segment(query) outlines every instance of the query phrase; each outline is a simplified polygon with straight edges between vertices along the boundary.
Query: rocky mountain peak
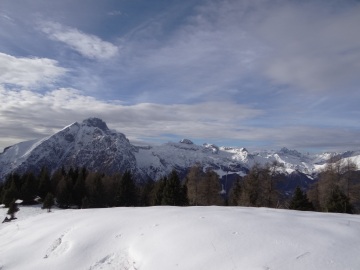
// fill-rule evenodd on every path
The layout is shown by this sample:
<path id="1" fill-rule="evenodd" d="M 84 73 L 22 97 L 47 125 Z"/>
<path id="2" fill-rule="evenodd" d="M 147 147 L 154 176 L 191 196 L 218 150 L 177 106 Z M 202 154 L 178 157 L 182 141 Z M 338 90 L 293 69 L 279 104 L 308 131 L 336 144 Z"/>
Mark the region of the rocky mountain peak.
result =
<path id="1" fill-rule="evenodd" d="M 89 119 L 85 119 L 82 123 L 82 125 L 92 127 L 96 127 L 104 131 L 110 130 L 109 129 L 106 123 L 102 120 L 98 118 L 87 118 Z"/>

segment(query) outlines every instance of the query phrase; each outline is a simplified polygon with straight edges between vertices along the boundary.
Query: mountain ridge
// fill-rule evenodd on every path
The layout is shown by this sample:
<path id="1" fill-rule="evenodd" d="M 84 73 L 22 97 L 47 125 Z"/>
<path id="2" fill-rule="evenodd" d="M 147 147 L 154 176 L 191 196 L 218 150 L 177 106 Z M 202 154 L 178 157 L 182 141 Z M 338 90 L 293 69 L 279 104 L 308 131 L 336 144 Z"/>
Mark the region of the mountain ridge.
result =
<path id="1" fill-rule="evenodd" d="M 194 165 L 199 163 L 204 169 L 210 168 L 217 172 L 221 177 L 228 174 L 237 174 L 241 176 L 245 175 L 252 166 L 256 164 L 264 165 L 276 161 L 284 165 L 284 174 L 290 174 L 296 172 L 302 173 L 310 179 L 324 167 L 329 158 L 334 157 L 341 159 L 349 159 L 359 165 L 360 161 L 360 151 L 349 151 L 342 153 L 305 154 L 284 147 L 278 151 L 268 150 L 250 152 L 244 147 L 227 147 L 206 143 L 202 145 L 196 145 L 189 139 L 184 139 L 179 142 L 170 142 L 160 145 L 148 145 L 136 146 L 129 141 L 124 134 L 110 129 L 104 121 L 98 118 L 88 118 L 80 123 L 76 122 L 69 125 L 53 135 L 38 139 L 19 143 L 4 149 L 0 156 L 0 178 L 4 178 L 9 173 L 30 171 L 39 172 L 42 166 L 47 166 L 51 172 L 62 167 L 86 167 L 90 170 L 110 173 L 122 172 L 129 170 L 136 175 L 138 179 L 145 180 L 149 178 L 156 180 L 167 174 L 173 169 L 184 172 Z"/>

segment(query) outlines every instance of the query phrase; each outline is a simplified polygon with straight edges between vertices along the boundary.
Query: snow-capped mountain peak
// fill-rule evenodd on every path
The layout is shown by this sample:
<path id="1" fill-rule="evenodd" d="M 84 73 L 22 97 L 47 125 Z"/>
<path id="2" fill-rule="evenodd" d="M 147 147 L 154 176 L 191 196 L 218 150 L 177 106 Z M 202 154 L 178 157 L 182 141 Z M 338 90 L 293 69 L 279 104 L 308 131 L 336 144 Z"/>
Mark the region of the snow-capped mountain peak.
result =
<path id="1" fill-rule="evenodd" d="M 127 169 L 131 171 L 141 180 L 150 178 L 156 180 L 175 169 L 181 172 L 186 172 L 192 165 L 199 164 L 204 168 L 212 168 L 221 176 L 232 172 L 243 176 L 254 164 L 266 165 L 276 161 L 283 165 L 286 173 L 300 172 L 308 175 L 312 175 L 322 168 L 327 160 L 335 155 L 339 158 L 347 159 L 360 164 L 360 152 L 346 152 L 342 154 L 325 154 L 315 155 L 303 154 L 297 151 L 284 148 L 278 151 L 267 151 L 249 152 L 246 148 L 236 147 L 221 147 L 208 143 L 197 145 L 188 139 L 184 139 L 177 143 L 171 142 L 162 145 L 138 146 L 131 144 L 124 134 L 108 128 L 106 123 L 98 118 L 89 118 L 80 123 L 76 122 L 64 128 L 51 136 L 35 140 L 24 142 L 8 147 L 0 156 L 0 179 L 12 172 L 24 172 L 30 170 L 38 173 L 43 166 L 47 166 L 51 172 L 62 167 L 86 167 L 91 170 L 109 173 L 123 172 Z"/>

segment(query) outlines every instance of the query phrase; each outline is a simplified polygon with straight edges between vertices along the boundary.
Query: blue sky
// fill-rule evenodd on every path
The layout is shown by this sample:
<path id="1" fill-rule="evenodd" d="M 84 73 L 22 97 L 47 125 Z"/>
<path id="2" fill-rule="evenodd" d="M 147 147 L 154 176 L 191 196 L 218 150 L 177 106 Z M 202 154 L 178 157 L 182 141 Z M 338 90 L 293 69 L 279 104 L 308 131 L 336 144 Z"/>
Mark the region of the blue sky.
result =
<path id="1" fill-rule="evenodd" d="M 90 117 L 100 117 L 112 128 L 124 133 L 130 140 L 165 142 L 188 138 L 199 144 L 206 142 L 221 145 L 246 147 L 251 149 L 288 147 L 304 151 L 354 150 L 360 148 L 360 33 L 360 2 L 348 0 L 289 1 L 277 0 L 197 0 L 152 0 L 53 1 L 43 0 L 2 0 L 0 4 L 0 149 L 18 142 L 52 134 L 66 125 Z"/>

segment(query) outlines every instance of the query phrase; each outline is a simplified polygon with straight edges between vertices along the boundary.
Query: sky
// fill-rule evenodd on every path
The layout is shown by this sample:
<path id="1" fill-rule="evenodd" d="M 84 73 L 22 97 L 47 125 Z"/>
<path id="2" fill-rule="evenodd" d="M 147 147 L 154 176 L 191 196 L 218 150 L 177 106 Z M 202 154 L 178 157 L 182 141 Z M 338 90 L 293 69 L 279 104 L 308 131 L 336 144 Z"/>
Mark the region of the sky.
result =
<path id="1" fill-rule="evenodd" d="M 125 134 L 130 140 L 163 143 L 187 138 L 198 144 L 213 143 L 222 146 L 237 146 L 252 149 L 276 149 L 282 147 L 312 152 L 356 150 L 360 148 L 360 33 L 360 0 L 306 0 L 302 1 L 268 0 L 102 0 L 65 0 L 59 1 L 37 0 L 0 0 L 0 152 L 6 147 L 22 141 L 48 136 L 76 121 L 80 122 L 88 117 L 100 117 L 109 127 Z"/>

